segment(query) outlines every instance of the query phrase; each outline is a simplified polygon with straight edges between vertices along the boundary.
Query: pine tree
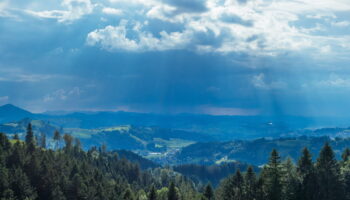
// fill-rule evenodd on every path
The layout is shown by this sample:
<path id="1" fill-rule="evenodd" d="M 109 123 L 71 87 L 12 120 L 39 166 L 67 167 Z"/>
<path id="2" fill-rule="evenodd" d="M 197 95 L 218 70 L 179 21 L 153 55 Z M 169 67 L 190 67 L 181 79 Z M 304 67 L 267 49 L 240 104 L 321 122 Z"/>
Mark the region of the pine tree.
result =
<path id="1" fill-rule="evenodd" d="M 37 198 L 37 194 L 34 189 L 31 185 L 28 178 L 21 168 L 15 168 L 11 176 L 12 181 L 11 182 L 11 188 L 13 191 L 15 196 L 19 199 L 35 199 Z"/>
<path id="2" fill-rule="evenodd" d="M 25 140 L 26 144 L 29 145 L 29 144 L 34 142 L 34 134 L 33 132 L 31 123 L 29 123 L 27 127 L 27 130 Z"/>
<path id="3" fill-rule="evenodd" d="M 80 200 L 87 199 L 88 189 L 84 182 L 83 178 L 77 173 L 73 176 L 72 187 L 72 194 L 71 194 L 74 199 Z"/>
<path id="4" fill-rule="evenodd" d="M 151 189 L 148 196 L 148 200 L 157 200 L 157 196 L 156 187 L 155 189 L 154 184 L 151 188 Z"/>
<path id="5" fill-rule="evenodd" d="M 235 185 L 234 177 L 235 176 L 231 175 L 223 181 L 221 187 L 222 187 L 221 198 L 223 200 L 231 200 L 235 198 L 235 189 L 234 191 Z"/>
<path id="6" fill-rule="evenodd" d="M 344 163 L 345 162 L 349 160 L 350 156 L 350 149 L 348 148 L 346 148 L 343 153 L 342 155 L 342 159 Z"/>
<path id="7" fill-rule="evenodd" d="M 177 200 L 179 199 L 178 196 L 174 182 L 172 181 L 170 184 L 168 192 L 168 200 Z"/>
<path id="8" fill-rule="evenodd" d="M 76 151 L 80 151 L 81 149 L 81 143 L 79 139 L 77 138 L 75 138 L 74 143 L 75 143 L 74 147 Z"/>
<path id="9" fill-rule="evenodd" d="M 234 195 L 235 200 L 244 200 L 244 192 L 243 187 L 244 183 L 244 179 L 240 171 L 241 170 L 237 170 L 235 175 L 234 178 L 234 187 L 235 185 L 234 189 L 235 197 Z"/>
<path id="10" fill-rule="evenodd" d="M 271 153 L 271 154 L 268 165 L 266 166 L 267 180 L 266 179 L 267 195 L 269 200 L 281 200 L 282 198 L 282 186 L 281 177 L 282 179 L 281 164 L 280 157 L 277 151 L 277 150 L 274 149 Z"/>
<path id="11" fill-rule="evenodd" d="M 298 191 L 298 199 L 303 200 L 315 200 L 317 199 L 317 195 L 318 187 L 317 178 L 315 172 L 315 168 L 313 163 L 311 154 L 307 148 L 303 148 L 302 155 L 298 162 L 297 171 L 298 176 L 301 182 Z"/>
<path id="12" fill-rule="evenodd" d="M 342 162 L 341 173 L 344 184 L 345 198 L 346 200 L 350 200 L 350 160 L 347 160 L 345 163 L 344 161 Z"/>
<path id="13" fill-rule="evenodd" d="M 267 194 L 265 190 L 265 186 L 264 188 L 265 183 L 263 178 L 264 177 L 260 176 L 257 181 L 255 186 L 256 190 L 254 191 L 256 191 L 255 196 L 256 200 L 267 200 Z"/>
<path id="14" fill-rule="evenodd" d="M 14 190 L 8 189 L 7 189 L 2 193 L 1 197 L 3 197 L 0 199 L 5 200 L 17 200 L 17 197 L 16 199 L 13 191 Z"/>
<path id="15" fill-rule="evenodd" d="M 68 134 L 64 134 L 63 138 L 65 143 L 65 149 L 69 151 L 70 150 L 72 149 L 73 143 L 74 138 L 70 135 Z"/>
<path id="16" fill-rule="evenodd" d="M 13 137 L 13 140 L 19 140 L 19 136 L 16 132 Z"/>
<path id="17" fill-rule="evenodd" d="M 226 200 L 233 200 L 231 199 L 238 200 L 244 200 L 244 179 L 240 171 L 238 169 L 235 174 L 235 175 L 232 176 L 232 175 L 223 181 L 220 187 L 221 187 L 222 192 L 221 197 L 221 199 Z"/>
<path id="18" fill-rule="evenodd" d="M 204 196 L 205 196 L 207 200 L 214 200 L 214 192 L 212 187 L 210 183 L 208 183 L 205 188 L 204 192 Z"/>
<path id="19" fill-rule="evenodd" d="M 41 173 L 40 157 L 38 152 L 34 152 L 31 156 L 29 160 L 25 165 L 25 166 L 24 170 L 30 179 L 31 185 L 35 187 L 38 187 L 40 183 L 39 181 L 41 177 L 40 171 Z"/>
<path id="20" fill-rule="evenodd" d="M 249 166 L 245 175 L 245 179 L 244 190 L 245 191 L 244 195 L 244 199 L 247 200 L 254 200 L 256 195 L 256 175 L 252 167 L 253 166 Z"/>
<path id="21" fill-rule="evenodd" d="M 42 132 L 40 138 L 40 147 L 45 148 L 46 148 L 46 134 Z"/>
<path id="22" fill-rule="evenodd" d="M 5 197 L 1 194 L 4 194 L 5 191 L 9 189 L 9 178 L 8 169 L 4 167 L 6 166 L 0 165 L 0 199 Z"/>
<path id="23" fill-rule="evenodd" d="M 327 142 L 322 149 L 316 164 L 316 169 L 319 185 L 319 187 L 318 200 L 338 200 L 343 198 L 343 189 L 341 181 L 340 173 L 340 169 L 335 157 L 334 153 L 331 147 Z"/>
<path id="24" fill-rule="evenodd" d="M 35 141 L 34 134 L 33 132 L 31 123 L 29 123 L 27 127 L 27 131 L 25 139 L 25 141 L 27 145 L 29 151 L 32 152 L 35 150 Z"/>
<path id="25" fill-rule="evenodd" d="M 283 163 L 283 199 L 286 200 L 300 200 L 298 199 L 299 181 L 297 175 L 296 169 L 290 157 Z"/>
<path id="26" fill-rule="evenodd" d="M 12 152 L 11 153 L 8 158 L 8 165 L 13 168 L 14 167 L 23 167 L 25 160 L 25 149 L 24 149 L 22 144 L 21 144 L 17 141 L 13 146 Z"/>
<path id="27" fill-rule="evenodd" d="M 134 197 L 132 192 L 130 188 L 127 188 L 127 189 L 124 194 L 123 196 L 123 200 L 134 200 Z"/>
<path id="28" fill-rule="evenodd" d="M 59 149 L 60 147 L 61 135 L 59 131 L 57 130 L 55 130 L 53 138 L 54 141 L 56 141 L 55 149 Z"/>
<path id="29" fill-rule="evenodd" d="M 54 200 L 66 200 L 66 196 L 65 198 L 64 194 L 61 189 L 57 184 L 53 189 L 51 193 L 51 199 Z"/>

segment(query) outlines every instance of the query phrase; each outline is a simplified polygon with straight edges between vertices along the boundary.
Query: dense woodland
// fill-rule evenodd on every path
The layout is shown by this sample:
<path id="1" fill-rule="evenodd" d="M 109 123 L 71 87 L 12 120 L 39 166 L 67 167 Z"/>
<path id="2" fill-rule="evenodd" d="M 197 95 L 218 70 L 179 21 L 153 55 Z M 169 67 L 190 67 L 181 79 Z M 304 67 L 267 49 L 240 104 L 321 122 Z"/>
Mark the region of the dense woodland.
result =
<path id="1" fill-rule="evenodd" d="M 350 149 L 345 149 L 341 160 L 337 161 L 330 145 L 326 142 L 317 159 L 313 160 L 309 151 L 305 148 L 296 164 L 290 159 L 282 161 L 277 151 L 273 149 L 268 162 L 257 174 L 253 167 L 248 167 L 246 172 L 241 172 L 238 167 L 230 176 L 223 179 L 214 190 L 210 183 L 196 183 L 168 167 L 141 170 L 139 165 L 122 158 L 115 152 L 108 152 L 104 146 L 98 148 L 94 147 L 87 151 L 82 151 L 80 142 L 67 134 L 62 135 L 56 131 L 53 138 L 56 144 L 54 149 L 47 149 L 45 133 L 36 138 L 29 123 L 24 141 L 19 140 L 17 136 L 10 139 L 4 134 L 0 132 L 0 199 L 7 200 L 13 199 L 68 200 L 80 199 L 97 200 L 102 199 L 133 200 L 250 200 L 350 200 Z M 182 167 L 182 174 L 190 174 L 186 169 Z"/>

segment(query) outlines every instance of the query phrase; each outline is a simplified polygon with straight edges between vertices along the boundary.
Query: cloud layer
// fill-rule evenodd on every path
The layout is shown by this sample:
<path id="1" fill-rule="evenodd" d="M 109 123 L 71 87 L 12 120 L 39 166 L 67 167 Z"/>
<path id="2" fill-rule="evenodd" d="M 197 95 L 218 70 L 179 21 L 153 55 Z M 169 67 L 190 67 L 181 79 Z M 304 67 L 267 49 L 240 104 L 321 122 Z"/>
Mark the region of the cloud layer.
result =
<path id="1" fill-rule="evenodd" d="M 0 90 L 0 103 L 14 103 L 37 111 L 61 109 L 112 109 L 123 108 L 131 111 L 148 112 L 164 112 L 175 113 L 184 112 L 233 115 L 248 115 L 263 114 L 324 115 L 331 114 L 347 115 L 342 107 L 350 105 L 346 100 L 350 97 L 349 89 L 350 37 L 350 4 L 348 0 L 283 0 L 277 1 L 255 0 L 101 0 L 54 0 L 49 4 L 45 1 L 5 0 L 0 3 Z M 319 107 L 324 108 L 321 113 Z"/>

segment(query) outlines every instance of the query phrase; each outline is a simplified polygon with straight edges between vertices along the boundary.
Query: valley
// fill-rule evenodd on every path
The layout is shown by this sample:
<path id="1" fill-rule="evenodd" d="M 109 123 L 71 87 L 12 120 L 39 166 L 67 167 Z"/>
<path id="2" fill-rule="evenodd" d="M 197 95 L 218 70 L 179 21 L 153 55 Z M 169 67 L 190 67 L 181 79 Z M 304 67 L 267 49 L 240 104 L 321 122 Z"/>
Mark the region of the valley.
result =
<path id="1" fill-rule="evenodd" d="M 257 166 L 263 165 L 267 161 L 265 156 L 273 149 L 279 150 L 283 159 L 289 157 L 296 161 L 303 147 L 308 147 L 315 157 L 325 142 L 329 142 L 333 147 L 338 158 L 345 147 L 350 146 L 350 128 L 307 128 L 308 121 L 301 118 L 291 128 L 278 122 L 263 121 L 263 117 L 256 121 L 246 117 L 226 117 L 228 122 L 216 124 L 215 119 L 222 117 L 208 116 L 192 116 L 188 115 L 172 116 L 165 116 L 149 115 L 134 113 L 75 113 L 60 115 L 34 114 L 12 105 L 0 107 L 1 114 L 8 110 L 12 113 L 10 118 L 1 118 L 0 132 L 7 133 L 10 138 L 17 134 L 24 139 L 27 124 L 32 123 L 34 134 L 39 137 L 41 133 L 45 133 L 51 139 L 56 130 L 63 134 L 69 134 L 81 141 L 84 149 L 104 145 L 110 150 L 129 150 L 160 165 L 174 165 L 189 164 L 212 165 L 234 162 L 248 163 Z M 222 132 L 218 131 L 227 129 L 229 120 L 233 123 L 235 134 L 230 134 L 226 131 Z M 56 142 L 49 138 L 46 145 L 50 148 L 54 148 Z M 195 129 L 187 127 L 185 120 L 190 120 L 192 124 L 197 124 Z M 254 133 L 257 129 L 261 131 L 260 137 L 244 133 L 249 132 Z M 212 130 L 218 126 L 217 131 L 199 131 L 206 128 Z M 212 125 L 207 123 L 209 119 L 214 119 Z M 179 124 L 179 128 L 174 128 L 175 124 Z M 124 124 L 134 122 L 136 125 Z M 174 121 L 164 120 L 170 118 Z M 97 121 L 96 125 L 93 120 Z"/>

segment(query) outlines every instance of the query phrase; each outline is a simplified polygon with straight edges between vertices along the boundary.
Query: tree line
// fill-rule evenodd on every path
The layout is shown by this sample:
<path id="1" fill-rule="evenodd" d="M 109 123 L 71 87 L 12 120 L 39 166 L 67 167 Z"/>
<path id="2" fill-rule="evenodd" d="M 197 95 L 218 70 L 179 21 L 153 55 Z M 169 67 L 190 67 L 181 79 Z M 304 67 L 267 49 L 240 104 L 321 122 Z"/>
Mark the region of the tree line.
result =
<path id="1" fill-rule="evenodd" d="M 31 200 L 84 200 L 177 200 L 350 200 L 350 149 L 345 150 L 340 161 L 336 160 L 334 153 L 330 145 L 326 143 L 320 152 L 318 158 L 313 160 L 308 148 L 303 149 L 301 156 L 298 161 L 294 162 L 290 159 L 282 161 L 277 150 L 272 151 L 268 163 L 262 167 L 258 174 L 255 169 L 250 165 L 244 173 L 239 168 L 231 175 L 223 179 L 215 189 L 209 183 L 205 185 L 195 183 L 185 176 L 176 172 L 169 167 L 141 170 L 138 164 L 119 157 L 117 153 L 107 151 L 105 146 L 91 148 L 87 151 L 83 151 L 78 140 L 67 134 L 61 135 L 57 130 L 53 136 L 55 147 L 50 149 L 46 148 L 46 136 L 42 133 L 39 139 L 34 135 L 31 125 L 29 123 L 24 141 L 19 140 L 17 134 L 10 140 L 4 133 L 0 133 L 0 200 L 20 200 L 24 199 Z M 64 145 L 60 144 L 63 137 Z"/>
<path id="2" fill-rule="evenodd" d="M 301 156 L 296 165 L 289 159 L 282 162 L 277 150 L 272 150 L 268 163 L 264 166 L 259 175 L 256 175 L 250 166 L 245 173 L 241 173 L 239 170 L 233 175 L 223 180 L 216 192 L 216 198 L 222 200 L 346 200 L 350 199 L 350 150 L 346 149 L 342 155 L 342 161 L 337 161 L 330 145 L 326 143 L 321 150 L 315 163 L 308 149 L 304 148 Z"/>

